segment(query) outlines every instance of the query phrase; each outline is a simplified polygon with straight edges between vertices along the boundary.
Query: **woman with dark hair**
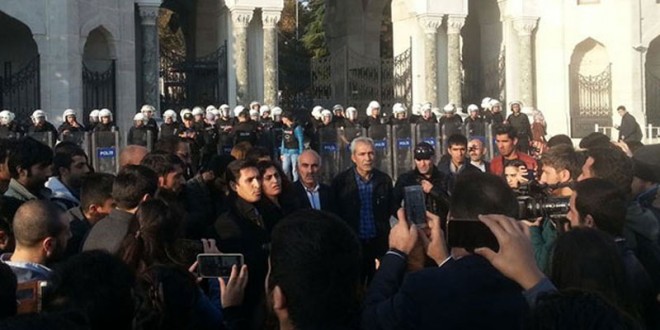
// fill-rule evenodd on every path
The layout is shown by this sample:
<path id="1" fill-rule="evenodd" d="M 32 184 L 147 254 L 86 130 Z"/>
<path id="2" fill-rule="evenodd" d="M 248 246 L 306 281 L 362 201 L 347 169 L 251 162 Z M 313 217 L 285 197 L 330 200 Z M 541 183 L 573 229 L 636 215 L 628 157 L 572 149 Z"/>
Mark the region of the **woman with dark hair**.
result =
<path id="1" fill-rule="evenodd" d="M 280 165 L 272 161 L 262 161 L 256 164 L 261 177 L 261 183 L 262 197 L 257 204 L 257 208 L 262 216 L 268 232 L 270 233 L 277 222 L 283 218 L 288 214 L 296 210 L 295 198 L 292 197 L 292 184 L 285 175 Z"/>
<path id="2" fill-rule="evenodd" d="M 189 267 L 178 253 L 177 243 L 183 236 L 181 218 L 170 205 L 159 199 L 151 199 L 140 204 L 128 233 L 118 252 L 118 256 L 133 270 L 137 273 L 138 277 L 153 276 L 152 266 L 165 266 L 187 272 Z M 208 297 L 196 286 L 198 292 L 194 301 L 192 322 L 185 328 L 194 329 L 208 329 L 221 327 L 222 317 L 219 301 L 218 281 L 209 281 L 210 291 L 214 293 L 213 297 Z M 154 290 L 165 290 L 166 286 L 155 286 Z M 154 304 L 152 308 L 161 308 L 159 304 Z M 148 297 L 145 299 L 154 299 L 154 297 Z M 178 293 L 169 293 L 176 296 Z"/>
<path id="3" fill-rule="evenodd" d="M 560 291 L 570 288 L 599 293 L 609 302 L 618 308 L 627 312 L 634 317 L 639 317 L 639 311 L 632 301 L 626 278 L 623 260 L 612 237 L 606 233 L 596 229 L 588 228 L 575 228 L 557 237 L 551 264 L 551 279 Z"/>

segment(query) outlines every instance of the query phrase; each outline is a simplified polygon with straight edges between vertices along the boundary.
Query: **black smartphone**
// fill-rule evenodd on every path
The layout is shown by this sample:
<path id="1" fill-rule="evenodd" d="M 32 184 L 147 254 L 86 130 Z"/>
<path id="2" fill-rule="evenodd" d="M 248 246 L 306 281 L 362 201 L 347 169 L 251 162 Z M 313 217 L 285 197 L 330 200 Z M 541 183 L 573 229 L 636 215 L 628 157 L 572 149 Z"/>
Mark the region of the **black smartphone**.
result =
<path id="1" fill-rule="evenodd" d="M 421 185 L 413 185 L 404 187 L 404 207 L 406 214 L 406 218 L 409 224 L 419 226 L 427 226 L 426 217 L 425 195 Z"/>
<path id="2" fill-rule="evenodd" d="M 226 280 L 230 277 L 232 266 L 235 265 L 239 268 L 244 264 L 244 256 L 241 254 L 198 254 L 197 259 L 198 263 L 197 270 L 199 277 L 206 278 L 216 278 L 221 277 Z"/>
<path id="3" fill-rule="evenodd" d="M 477 219 L 450 219 L 447 224 L 447 244 L 451 247 L 461 247 L 467 249 L 468 251 L 472 251 L 476 248 L 483 247 L 487 247 L 496 252 L 499 250 L 499 244 L 495 236 L 485 224 Z"/>

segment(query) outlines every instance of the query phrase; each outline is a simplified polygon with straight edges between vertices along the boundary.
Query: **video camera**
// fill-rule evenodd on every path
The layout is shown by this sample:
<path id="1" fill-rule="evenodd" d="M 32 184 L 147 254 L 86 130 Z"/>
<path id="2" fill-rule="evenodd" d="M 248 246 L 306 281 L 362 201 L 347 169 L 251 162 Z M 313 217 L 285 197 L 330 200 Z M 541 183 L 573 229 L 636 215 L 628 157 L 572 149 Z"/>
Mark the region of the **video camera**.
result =
<path id="1" fill-rule="evenodd" d="M 563 184 L 551 185 L 543 184 L 535 180 L 532 180 L 525 184 L 521 185 L 520 194 L 517 198 L 518 206 L 517 219 L 522 220 L 532 219 L 540 217 L 547 217 L 553 220 L 564 218 L 570 207 L 569 197 L 554 197 L 550 196 L 550 189 L 555 189 L 569 186 L 569 184 Z"/>

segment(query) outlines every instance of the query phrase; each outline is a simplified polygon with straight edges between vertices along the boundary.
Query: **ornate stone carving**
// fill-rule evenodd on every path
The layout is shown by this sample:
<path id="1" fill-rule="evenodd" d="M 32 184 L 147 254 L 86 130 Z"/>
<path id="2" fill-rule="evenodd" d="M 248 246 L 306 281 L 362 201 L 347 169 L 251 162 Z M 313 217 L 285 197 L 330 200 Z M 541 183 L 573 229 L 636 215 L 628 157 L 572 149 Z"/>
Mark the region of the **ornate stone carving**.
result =
<path id="1" fill-rule="evenodd" d="M 235 28 L 247 28 L 253 16 L 253 10 L 251 9 L 235 9 L 231 10 L 231 17 Z"/>
<path id="2" fill-rule="evenodd" d="M 522 17 L 520 18 L 515 18 L 513 21 L 515 30 L 518 32 L 519 36 L 531 36 L 532 33 L 537 26 L 538 18 L 536 17 Z"/>
<path id="3" fill-rule="evenodd" d="M 443 16 L 441 15 L 425 15 L 421 16 L 418 16 L 417 18 L 419 22 L 425 33 L 436 33 L 438 28 L 442 25 Z"/>
<path id="4" fill-rule="evenodd" d="M 274 11 L 262 11 L 262 20 L 263 28 L 266 29 L 271 29 L 275 28 L 280 19 L 281 15 L 280 12 Z"/>
<path id="5" fill-rule="evenodd" d="M 140 4 L 139 7 L 139 13 L 141 20 L 141 24 L 144 25 L 156 25 L 157 18 L 158 18 L 159 11 L 159 7 L 158 6 L 150 5 L 146 5 Z"/>
<path id="6" fill-rule="evenodd" d="M 465 23 L 465 16 L 455 15 L 450 15 L 447 20 L 447 34 L 459 34 L 461 30 Z"/>

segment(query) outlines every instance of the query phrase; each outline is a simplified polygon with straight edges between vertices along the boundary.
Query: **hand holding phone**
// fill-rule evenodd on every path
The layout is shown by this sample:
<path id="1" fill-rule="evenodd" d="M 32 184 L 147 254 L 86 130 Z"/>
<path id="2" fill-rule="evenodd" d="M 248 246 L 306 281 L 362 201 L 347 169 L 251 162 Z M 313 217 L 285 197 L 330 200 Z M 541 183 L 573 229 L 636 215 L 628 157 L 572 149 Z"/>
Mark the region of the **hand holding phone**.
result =
<path id="1" fill-rule="evenodd" d="M 204 253 L 197 256 L 198 267 L 197 265 L 198 276 L 204 278 L 222 278 L 227 282 L 232 272 L 232 266 L 236 265 L 239 269 L 244 263 L 244 256 L 240 254 Z"/>
<path id="2" fill-rule="evenodd" d="M 404 187 L 404 207 L 407 221 L 410 225 L 414 225 L 418 227 L 425 227 L 427 224 L 426 220 L 426 216 L 425 195 L 423 189 L 421 185 L 414 185 L 410 186 Z"/>

